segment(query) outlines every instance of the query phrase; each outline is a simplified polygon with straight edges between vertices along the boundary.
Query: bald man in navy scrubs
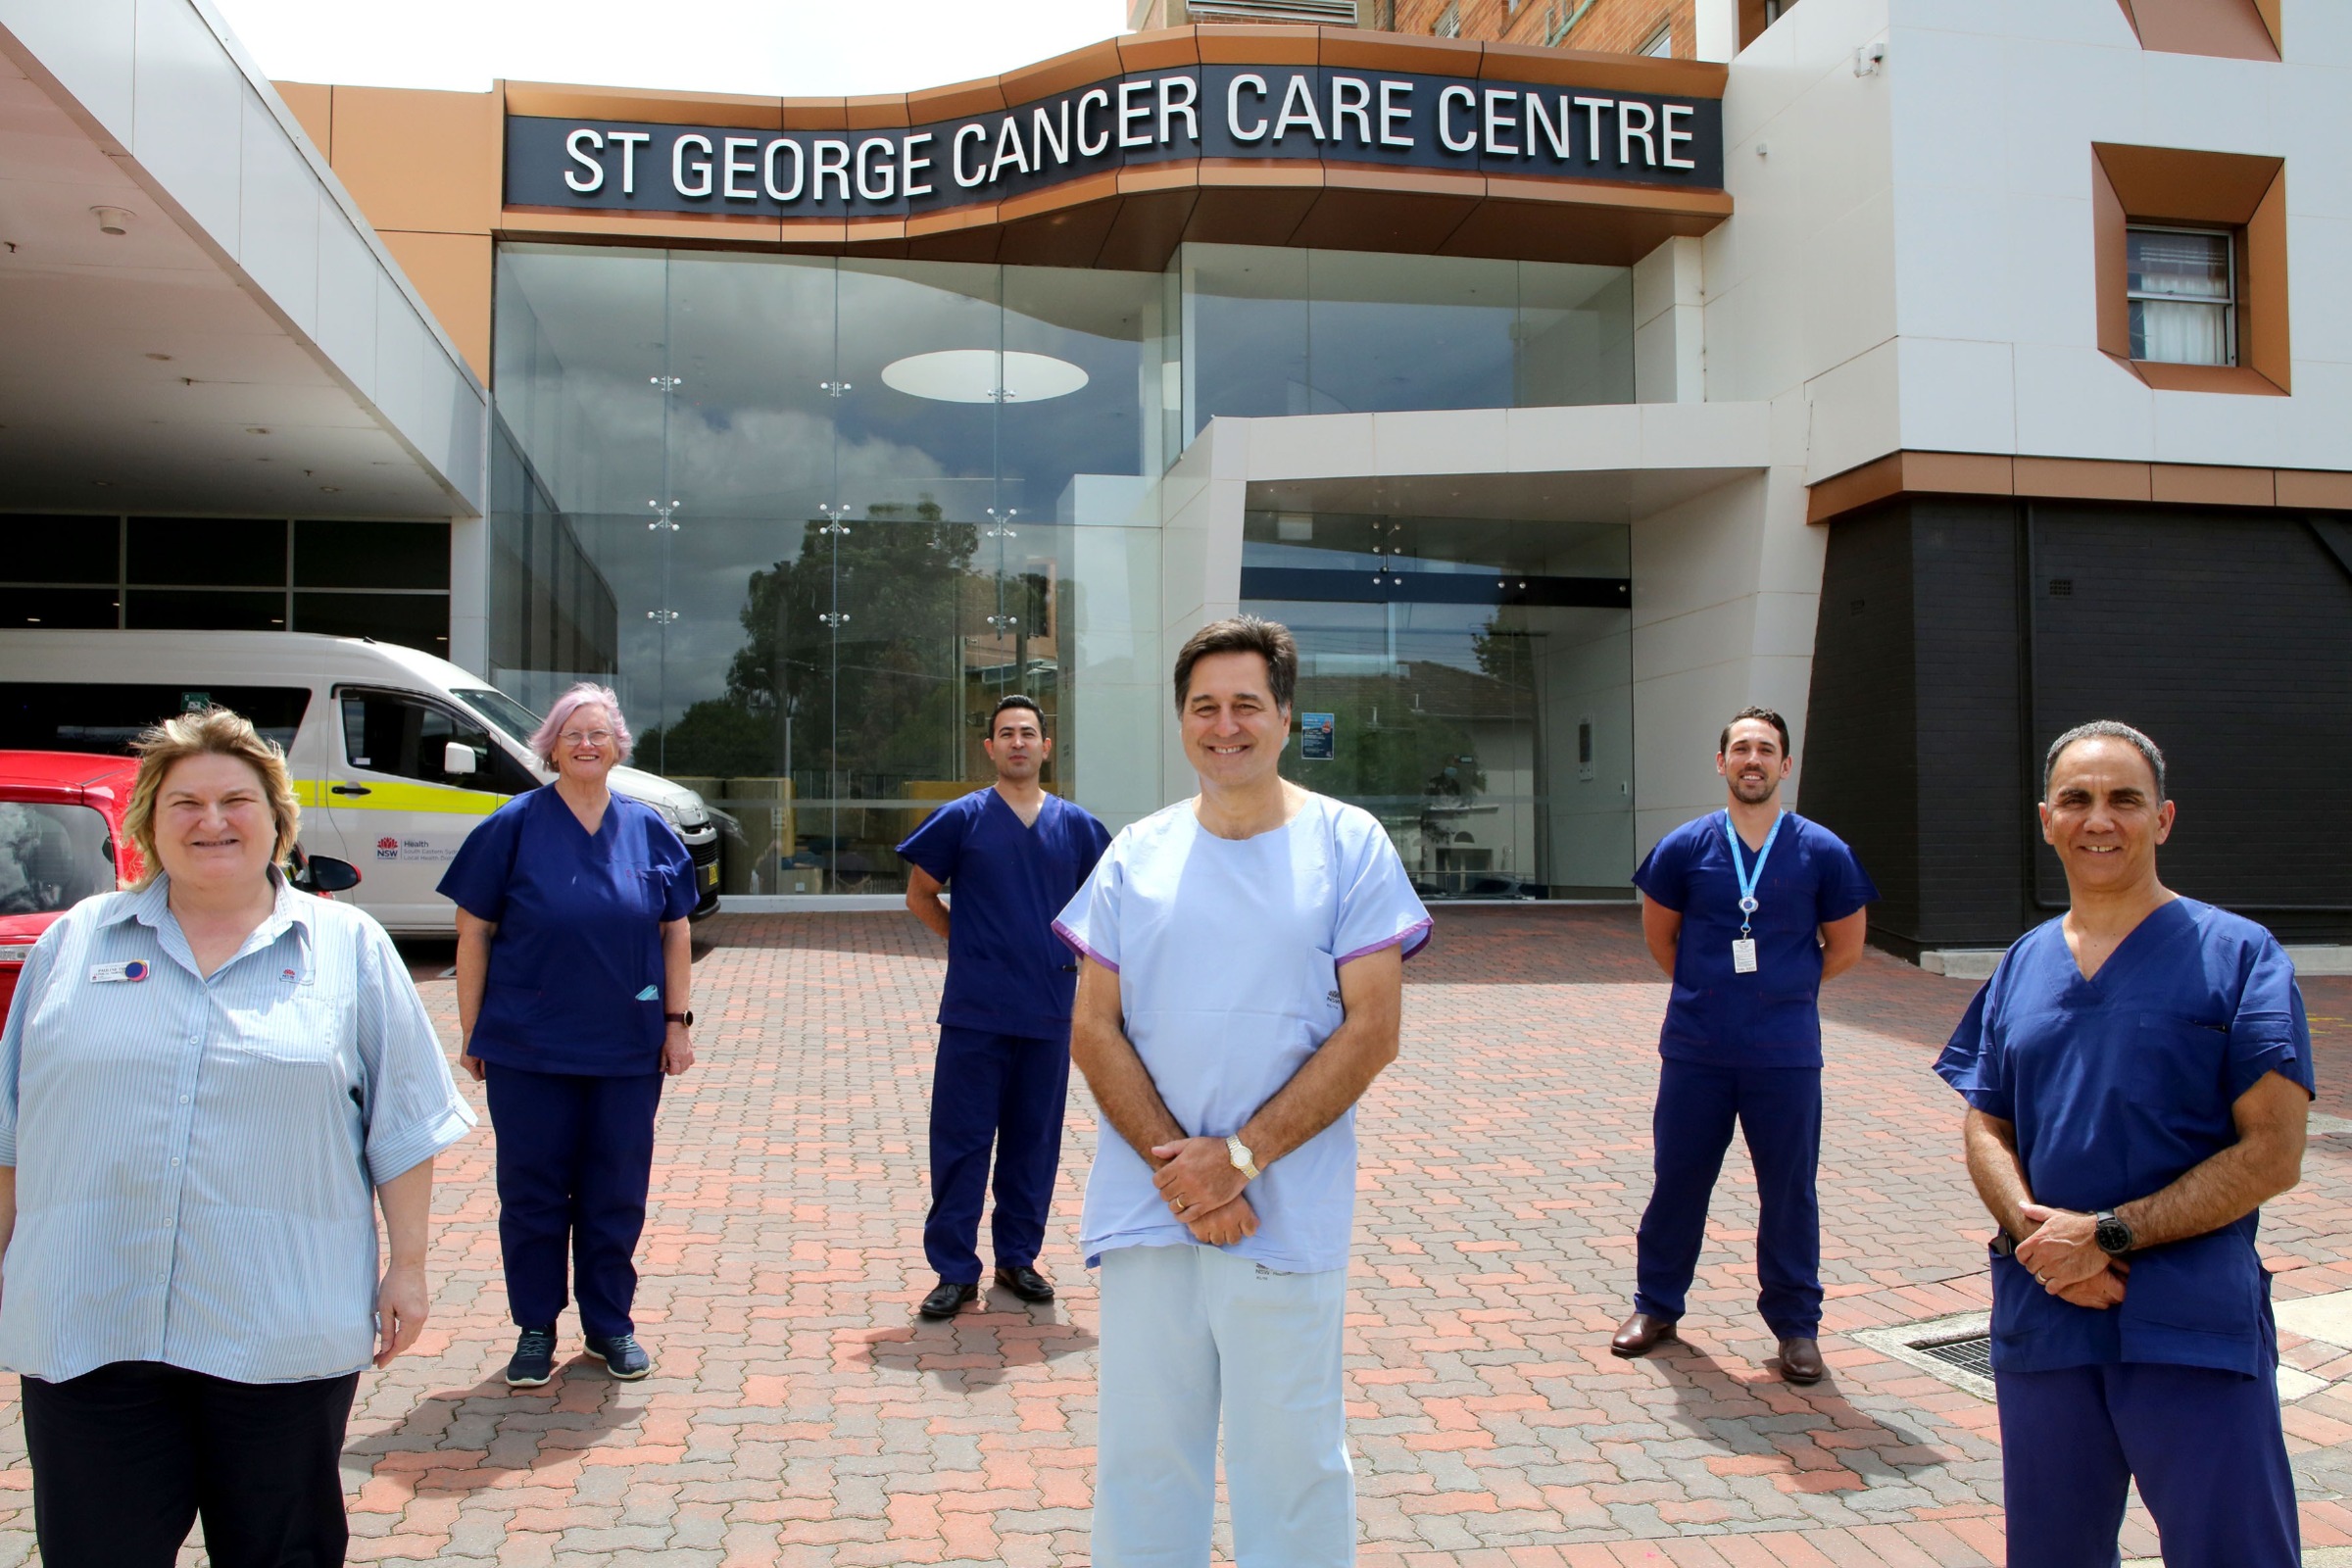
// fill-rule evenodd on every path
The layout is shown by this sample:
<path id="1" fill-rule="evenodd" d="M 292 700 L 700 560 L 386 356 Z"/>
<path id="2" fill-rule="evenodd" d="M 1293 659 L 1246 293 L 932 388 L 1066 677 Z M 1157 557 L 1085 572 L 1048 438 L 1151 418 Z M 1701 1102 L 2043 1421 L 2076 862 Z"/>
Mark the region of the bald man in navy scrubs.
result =
<path id="1" fill-rule="evenodd" d="M 1661 1070 L 1653 1120 L 1655 1185 L 1638 1233 L 1638 1286 L 1633 1310 L 1612 1339 L 1613 1354 L 1638 1357 L 1676 1336 L 1701 1250 L 1708 1203 L 1737 1121 L 1745 1138 L 1758 1180 L 1758 1310 L 1778 1342 L 1782 1377 L 1792 1383 L 1813 1384 L 1826 1374 L 1817 1344 L 1822 1299 L 1816 1181 L 1821 1120 L 1820 984 L 1857 962 L 1865 941 L 1866 906 L 1879 896 L 1852 852 L 1836 834 L 1783 808 L 1779 791 L 1792 764 L 1787 721 L 1770 710 L 1750 708 L 1738 714 L 1720 736 L 1716 763 L 1727 784 L 1727 807 L 1666 834 L 1636 872 L 1647 947 L 1674 981 L 1660 1039 Z"/>
<path id="2" fill-rule="evenodd" d="M 940 808 L 897 850 L 909 863 L 908 908 L 950 946 L 930 1124 L 931 1207 L 924 1228 L 925 1250 L 939 1281 L 918 1308 L 925 1318 L 949 1318 L 979 1295 L 977 1237 L 994 1152 L 996 1207 L 992 1229 L 996 1280 L 1026 1302 L 1052 1300 L 1054 1288 L 1037 1266 L 1057 1170 L 1070 1061 L 1069 1035 L 1078 965 L 1051 929 L 1053 920 L 1088 878 L 1108 845 L 1109 834 L 1089 812 L 1044 790 L 1039 776 L 1052 749 L 1037 703 L 1016 693 L 998 702 L 983 745 L 998 774 L 995 784 Z M 952 892 L 953 911 L 939 898 L 944 886 Z"/>
<path id="3" fill-rule="evenodd" d="M 2256 1248 L 2259 1204 L 2298 1184 L 2314 1077 L 2309 1028 L 2290 961 L 2274 936 L 2253 922 L 2171 892 L 2157 877 L 2156 853 L 2176 821 L 2161 752 L 2144 733 L 2104 720 L 2063 734 L 2047 753 L 2041 824 L 2069 881 L 2069 911 L 2021 937 L 1975 1000 L 1936 1068 L 1967 1100 L 1964 1144 L 1973 1182 L 2000 1229 L 1992 1244 L 1992 1359 L 2002 1441 L 2010 1568 L 2084 1568 L 2115 1563 L 2129 1484 L 2134 1480 L 2157 1525 L 2167 1568 L 2290 1568 L 2300 1561 L 2297 1508 L 2276 1389 L 2277 1348 L 2267 1274 Z"/>

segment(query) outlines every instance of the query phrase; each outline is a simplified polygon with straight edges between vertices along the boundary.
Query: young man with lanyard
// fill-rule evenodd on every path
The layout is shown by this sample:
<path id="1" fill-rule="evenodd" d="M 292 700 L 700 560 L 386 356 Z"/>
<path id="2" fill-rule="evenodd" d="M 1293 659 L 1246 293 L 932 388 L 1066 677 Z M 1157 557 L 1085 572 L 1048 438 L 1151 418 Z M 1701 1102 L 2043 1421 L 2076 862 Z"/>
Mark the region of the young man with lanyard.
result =
<path id="1" fill-rule="evenodd" d="M 1751 706 L 1737 716 L 1720 737 L 1716 767 L 1728 783 L 1728 807 L 1666 834 L 1636 872 L 1647 947 L 1673 984 L 1660 1041 L 1661 1070 L 1653 1122 L 1655 1187 L 1639 1231 L 1636 1307 L 1611 1340 L 1614 1354 L 1638 1357 L 1675 1337 L 1700 1253 L 1709 1200 L 1737 1121 L 1743 1131 L 1758 1178 L 1758 1310 L 1778 1342 L 1782 1377 L 1808 1385 L 1826 1374 L 1817 1344 L 1821 1304 L 1816 1179 L 1821 1122 L 1820 984 L 1858 961 L 1865 938 L 1865 907 L 1879 896 L 1851 851 L 1837 835 L 1780 806 L 1780 788 L 1792 767 L 1788 723 L 1776 712 Z"/>
<path id="2" fill-rule="evenodd" d="M 2276 1388 L 2277 1345 L 2266 1273 L 2256 1247 L 2260 1203 L 2297 1185 L 2314 1083 L 2311 1036 L 2290 961 L 2275 937 L 2254 922 L 2173 893 L 2157 878 L 2156 854 L 2175 822 L 2162 755 L 2144 733 L 2101 720 L 2062 734 L 2046 756 L 2041 823 L 2069 883 L 2068 912 L 2022 936 L 1976 998 L 1935 1068 L 1968 1102 L 1963 1132 L 1971 1179 L 2000 1228 L 1992 1244 L 1991 1351 L 2002 1442 L 2008 1559 L 2013 1568 L 2064 1568 L 2116 1561 L 2129 1483 L 2136 1480 L 2171 1568 L 2289 1568 L 2300 1561 L 2297 1506 Z"/>
<path id="3" fill-rule="evenodd" d="M 997 703 L 983 746 L 998 775 L 995 784 L 940 808 L 897 851 L 910 864 L 906 906 L 950 947 L 930 1123 L 931 1206 L 923 1230 L 926 1255 L 939 1280 L 918 1308 L 925 1318 L 948 1319 L 979 1296 L 978 1228 L 995 1152 L 994 1278 L 1025 1302 L 1052 1301 L 1054 1287 L 1036 1267 L 1057 1174 L 1070 1058 L 1067 1047 L 1077 965 L 1051 930 L 1054 915 L 1085 881 L 1109 844 L 1109 834 L 1092 814 L 1043 789 L 1039 775 L 1052 751 L 1037 703 L 1016 693 Z M 939 894 L 953 883 L 953 916 Z"/>

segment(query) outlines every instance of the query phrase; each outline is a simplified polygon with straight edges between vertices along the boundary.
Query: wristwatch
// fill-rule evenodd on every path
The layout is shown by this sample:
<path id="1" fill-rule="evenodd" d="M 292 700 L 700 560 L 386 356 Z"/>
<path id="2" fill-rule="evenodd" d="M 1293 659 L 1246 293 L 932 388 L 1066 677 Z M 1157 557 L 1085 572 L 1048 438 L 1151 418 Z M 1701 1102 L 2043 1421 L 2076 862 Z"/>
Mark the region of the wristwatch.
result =
<path id="1" fill-rule="evenodd" d="M 664 1012 L 663 1016 L 665 1023 L 676 1023 L 690 1028 L 694 1025 L 695 1013 L 690 1009 L 682 1012 Z"/>
<path id="2" fill-rule="evenodd" d="M 2096 1225 L 2094 1235 L 2096 1243 L 2103 1251 L 2112 1256 L 2120 1256 L 2131 1251 L 2134 1245 L 2134 1237 L 2131 1226 L 2119 1218 L 2114 1210 L 2101 1210 L 2095 1215 Z"/>
<path id="3" fill-rule="evenodd" d="M 1252 1153 L 1241 1141 L 1237 1135 L 1229 1135 L 1226 1141 L 1231 1163 L 1249 1179 L 1255 1180 L 1260 1174 L 1259 1167 L 1255 1164 Z"/>

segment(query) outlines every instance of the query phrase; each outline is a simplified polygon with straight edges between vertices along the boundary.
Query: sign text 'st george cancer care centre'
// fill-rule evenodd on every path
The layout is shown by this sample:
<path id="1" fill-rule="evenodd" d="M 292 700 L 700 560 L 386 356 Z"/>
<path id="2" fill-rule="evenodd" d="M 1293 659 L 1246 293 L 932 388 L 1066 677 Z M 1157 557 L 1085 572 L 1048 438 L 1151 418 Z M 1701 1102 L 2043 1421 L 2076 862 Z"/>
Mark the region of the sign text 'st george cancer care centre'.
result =
<path id="1" fill-rule="evenodd" d="M 1568 181 L 1719 189 L 1723 179 L 1722 116 L 1718 100 L 1319 68 L 1212 65 L 1107 80 L 1013 109 L 900 129 L 777 131 L 512 116 L 506 122 L 507 206 L 834 219 L 906 216 L 1011 197 L 1105 172 L 1189 159 L 1289 160 L 1396 166 Z"/>

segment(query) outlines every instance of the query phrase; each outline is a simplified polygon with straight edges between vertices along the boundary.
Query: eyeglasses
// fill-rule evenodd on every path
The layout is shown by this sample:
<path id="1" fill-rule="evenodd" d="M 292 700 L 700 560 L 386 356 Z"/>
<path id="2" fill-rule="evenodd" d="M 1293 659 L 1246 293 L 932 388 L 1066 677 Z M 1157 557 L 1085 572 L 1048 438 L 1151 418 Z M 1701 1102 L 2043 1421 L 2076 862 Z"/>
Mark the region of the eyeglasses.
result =
<path id="1" fill-rule="evenodd" d="M 614 739 L 612 730 L 599 729 L 587 732 L 575 731 L 564 731 L 557 737 L 562 744 L 568 747 L 578 747 L 584 743 L 600 747 L 608 746 Z"/>

